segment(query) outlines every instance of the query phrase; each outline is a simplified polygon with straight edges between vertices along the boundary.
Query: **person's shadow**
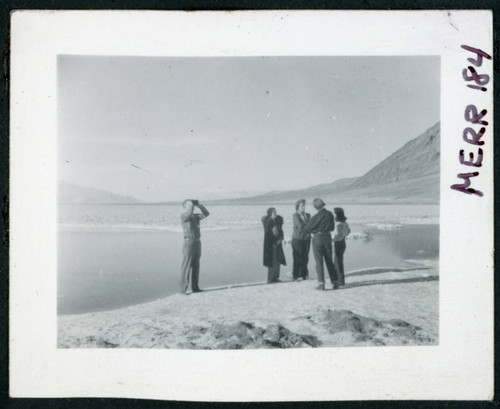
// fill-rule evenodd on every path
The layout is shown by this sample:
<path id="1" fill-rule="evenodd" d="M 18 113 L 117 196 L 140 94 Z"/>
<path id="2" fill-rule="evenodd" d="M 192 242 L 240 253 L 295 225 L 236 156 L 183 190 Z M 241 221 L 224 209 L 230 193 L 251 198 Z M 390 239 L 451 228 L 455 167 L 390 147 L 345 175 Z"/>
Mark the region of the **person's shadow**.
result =
<path id="1" fill-rule="evenodd" d="M 418 277 L 399 279 L 375 280 L 355 282 L 346 284 L 343 288 L 342 286 L 341 289 L 347 289 L 365 286 L 376 285 L 397 284 L 416 283 L 421 282 L 438 281 L 440 276 L 434 275 L 435 276 Z"/>
<path id="2" fill-rule="evenodd" d="M 398 272 L 403 272 L 421 270 L 428 270 L 428 267 L 413 267 L 403 268 L 381 267 L 376 267 L 374 268 L 367 268 L 362 270 L 358 270 L 346 273 L 345 276 L 348 277 L 368 275 L 379 274 L 391 272 L 391 273 Z"/>
<path id="3" fill-rule="evenodd" d="M 377 280 L 362 281 L 349 283 L 339 289 L 342 290 L 365 286 L 376 285 L 397 284 L 416 283 L 420 282 L 439 281 L 439 275 L 434 275 L 432 276 L 418 277 L 397 279 Z M 204 292 L 216 291 L 248 287 L 289 283 L 294 282 L 291 280 L 284 280 L 277 283 L 269 284 L 265 282 L 261 282 L 242 284 L 238 284 L 204 289 Z M 346 277 L 356 275 L 363 275 L 369 273 L 353 273 L 349 274 L 346 274 Z M 397 269 L 390 269 L 391 272 L 397 271 Z M 328 291 L 333 291 L 330 289 L 325 289 Z M 381 273 L 386 271 L 377 271 Z M 406 269 L 401 271 L 407 271 Z"/>
<path id="4" fill-rule="evenodd" d="M 292 280 L 285 279 L 278 282 L 269 283 L 265 282 L 259 282 L 240 284 L 235 284 L 215 287 L 211 288 L 207 288 L 203 289 L 203 292 L 217 291 L 224 290 L 232 289 L 249 287 L 274 285 L 295 282 Z"/>

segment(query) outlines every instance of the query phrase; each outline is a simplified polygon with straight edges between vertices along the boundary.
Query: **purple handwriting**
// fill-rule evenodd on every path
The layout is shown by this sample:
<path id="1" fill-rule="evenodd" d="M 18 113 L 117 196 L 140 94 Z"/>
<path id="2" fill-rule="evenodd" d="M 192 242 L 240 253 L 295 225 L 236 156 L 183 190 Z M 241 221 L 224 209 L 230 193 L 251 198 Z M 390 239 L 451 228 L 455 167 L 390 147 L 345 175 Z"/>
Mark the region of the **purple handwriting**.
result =
<path id="1" fill-rule="evenodd" d="M 484 57 L 490 61 L 492 57 L 483 51 L 466 45 L 460 46 L 465 50 L 475 54 L 475 58 L 469 58 L 466 60 L 473 64 L 462 71 L 463 79 L 467 82 L 474 82 L 467 85 L 467 87 L 484 92 L 488 91 L 486 87 L 490 80 L 489 74 L 479 74 L 474 66 L 478 68 L 482 66 Z M 466 122 L 481 127 L 477 132 L 475 128 L 468 126 L 463 130 L 463 140 L 468 143 L 475 146 L 481 146 L 485 144 L 481 139 L 486 131 L 486 127 L 489 123 L 483 119 L 487 113 L 486 109 L 479 111 L 475 105 L 471 104 L 465 108 L 464 117 Z M 456 176 L 461 179 L 463 183 L 450 185 L 451 189 L 467 194 L 472 194 L 482 197 L 484 193 L 471 187 L 471 178 L 479 176 L 479 171 L 460 173 Z M 468 152 L 468 158 L 466 159 L 464 148 L 459 151 L 459 160 L 460 164 L 474 168 L 479 168 L 482 166 L 483 154 L 483 150 L 478 148 L 476 156 L 474 152 Z"/>

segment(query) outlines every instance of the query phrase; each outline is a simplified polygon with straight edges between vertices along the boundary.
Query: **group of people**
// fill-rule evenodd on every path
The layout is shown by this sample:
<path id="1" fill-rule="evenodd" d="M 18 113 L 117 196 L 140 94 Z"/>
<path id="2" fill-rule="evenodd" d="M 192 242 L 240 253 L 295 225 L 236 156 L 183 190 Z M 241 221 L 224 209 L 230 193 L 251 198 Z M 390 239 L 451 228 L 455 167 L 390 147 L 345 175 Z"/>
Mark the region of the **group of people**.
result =
<path id="1" fill-rule="evenodd" d="M 326 266 L 333 290 L 345 285 L 344 265 L 343 259 L 346 248 L 345 238 L 351 232 L 343 209 L 339 207 L 334 208 L 335 218 L 332 213 L 326 209 L 324 201 L 317 197 L 313 202 L 313 206 L 317 211 L 313 218 L 305 210 L 306 201 L 302 199 L 298 200 L 295 205 L 296 211 L 293 216 L 293 231 L 291 244 L 293 253 L 293 280 L 305 280 L 309 279 L 308 265 L 311 241 L 315 260 L 318 284 L 316 289 L 325 290 L 325 279 L 324 264 Z M 276 209 L 272 207 L 267 210 L 267 215 L 262 218 L 262 222 L 264 229 L 264 252 L 263 263 L 268 269 L 267 283 L 279 282 L 280 265 L 287 265 L 282 245 L 283 239 L 283 218 L 277 214 Z M 332 232 L 334 232 L 333 239 L 334 244 L 332 249 Z"/>
<path id="2" fill-rule="evenodd" d="M 305 211 L 306 201 L 302 199 L 298 200 L 295 205 L 296 211 L 293 216 L 293 231 L 291 244 L 293 253 L 293 280 L 305 280 L 309 278 L 308 266 L 311 241 L 315 260 L 318 284 L 316 289 L 325 290 L 325 281 L 324 264 L 327 270 L 333 289 L 337 289 L 345 284 L 343 258 L 346 247 L 345 238 L 350 232 L 343 209 L 338 207 L 334 208 L 335 218 L 332 213 L 326 209 L 324 201 L 317 197 L 312 203 L 317 212 L 313 217 Z M 186 199 L 183 203 L 184 211 L 181 215 L 184 239 L 180 286 L 180 292 L 186 294 L 191 280 L 191 288 L 193 293 L 202 292 L 199 286 L 199 278 L 201 251 L 200 230 L 200 221 L 209 215 L 209 211 L 196 199 Z M 283 228 L 284 218 L 277 214 L 276 208 L 270 207 L 262 220 L 264 231 L 264 242 L 263 263 L 268 269 L 267 283 L 279 282 L 280 266 L 287 264 L 283 248 L 284 233 Z M 335 232 L 333 238 L 334 244 L 332 250 L 332 232 Z M 195 208 L 199 209 L 202 213 L 194 212 Z"/>

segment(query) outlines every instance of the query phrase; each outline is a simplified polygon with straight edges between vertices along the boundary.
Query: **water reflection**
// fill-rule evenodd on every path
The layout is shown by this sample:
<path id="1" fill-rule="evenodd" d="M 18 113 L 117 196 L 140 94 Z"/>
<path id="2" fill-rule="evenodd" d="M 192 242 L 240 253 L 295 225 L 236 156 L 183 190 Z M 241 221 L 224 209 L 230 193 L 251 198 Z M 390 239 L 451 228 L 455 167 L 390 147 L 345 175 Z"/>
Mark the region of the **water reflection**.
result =
<path id="1" fill-rule="evenodd" d="M 437 259 L 439 256 L 439 225 L 411 225 L 389 230 L 366 229 L 365 232 L 370 238 L 367 240 L 371 240 L 375 237 L 380 240 L 386 241 L 389 249 L 395 254 L 404 259 Z"/>
<path id="2" fill-rule="evenodd" d="M 182 239 L 180 234 L 169 232 L 111 232 L 59 231 L 58 246 L 58 314 L 68 314 L 111 309 L 153 300 L 177 292 L 182 254 Z M 393 269 L 415 266 L 407 260 L 439 259 L 439 225 L 418 225 L 404 226 L 389 231 L 370 226 L 353 224 L 351 228 L 353 233 L 347 244 L 344 263 L 347 277 L 351 271 L 387 267 Z M 262 229 L 249 229 L 203 232 L 200 283 L 202 287 L 226 286 L 266 281 L 266 270 L 262 265 Z M 293 262 L 291 245 L 284 245 L 287 264 L 281 271 L 281 280 L 290 280 Z M 310 276 L 315 277 L 314 257 L 311 250 L 309 266 Z"/>

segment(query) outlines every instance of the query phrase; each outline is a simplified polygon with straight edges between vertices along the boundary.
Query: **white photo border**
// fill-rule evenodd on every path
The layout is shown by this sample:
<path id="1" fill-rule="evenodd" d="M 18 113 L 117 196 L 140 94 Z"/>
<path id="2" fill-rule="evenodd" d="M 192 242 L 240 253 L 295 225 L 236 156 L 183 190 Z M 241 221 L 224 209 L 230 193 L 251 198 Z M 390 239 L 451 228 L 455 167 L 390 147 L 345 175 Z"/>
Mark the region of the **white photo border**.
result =
<path id="1" fill-rule="evenodd" d="M 485 10 L 423 11 L 279 11 L 219 12 L 125 11 L 16 11 L 11 17 L 10 220 L 10 396 L 15 397 L 113 397 L 205 401 L 401 400 L 476 400 L 493 399 L 493 90 L 491 81 L 486 92 L 468 88 L 461 71 L 471 65 L 467 60 L 477 55 L 460 47 L 465 44 L 493 55 L 492 12 Z M 206 351 L 121 349 L 57 349 L 57 259 L 56 248 L 57 55 L 202 56 L 440 55 L 441 63 L 440 310 L 439 346 L 336 348 L 282 350 Z M 464 142 L 462 135 L 467 125 L 463 111 L 469 104 L 488 111 L 482 167 L 477 169 L 480 175 L 471 180 L 474 187 L 484 192 L 483 198 L 449 189 L 452 184 L 461 183 L 456 174 L 471 171 L 458 160 L 459 150 L 477 152 L 477 148 Z M 485 59 L 478 72 L 492 76 L 493 61 Z"/>

